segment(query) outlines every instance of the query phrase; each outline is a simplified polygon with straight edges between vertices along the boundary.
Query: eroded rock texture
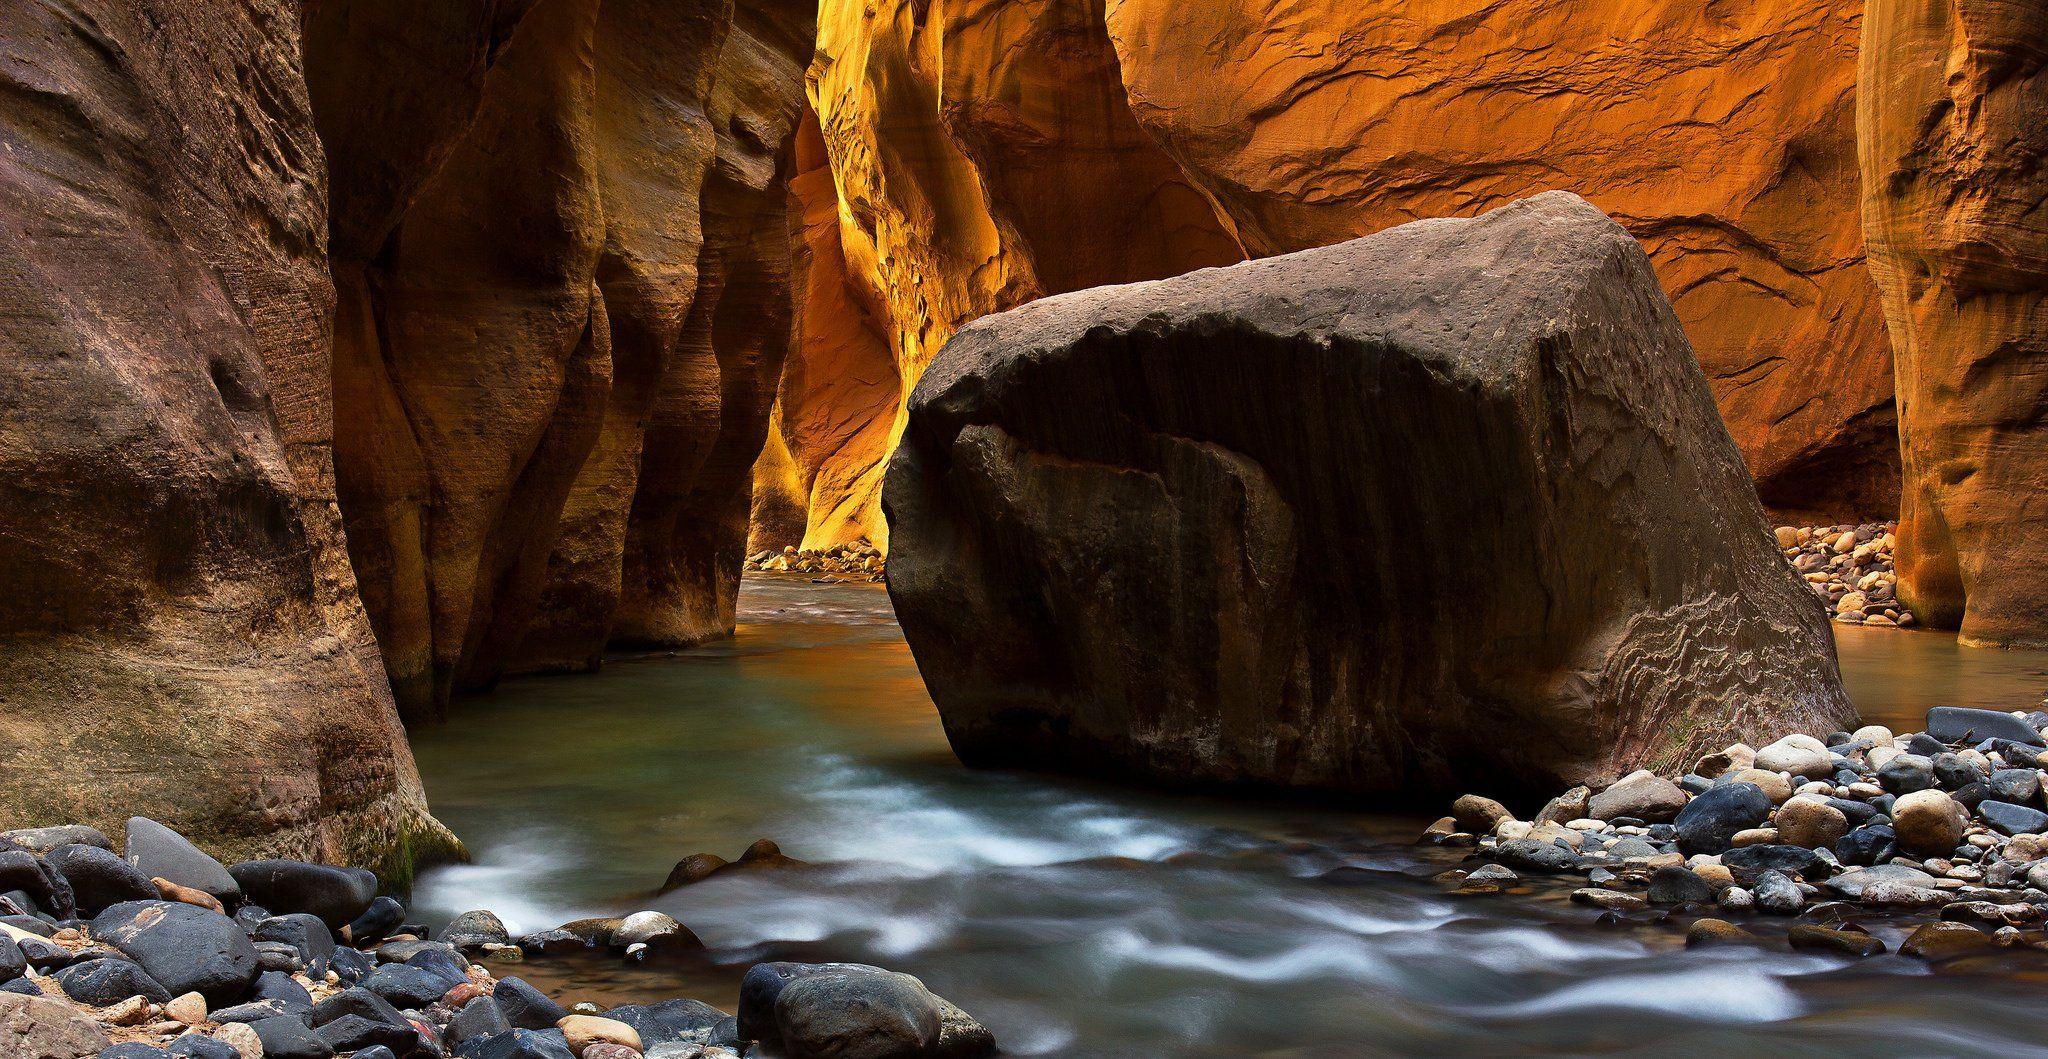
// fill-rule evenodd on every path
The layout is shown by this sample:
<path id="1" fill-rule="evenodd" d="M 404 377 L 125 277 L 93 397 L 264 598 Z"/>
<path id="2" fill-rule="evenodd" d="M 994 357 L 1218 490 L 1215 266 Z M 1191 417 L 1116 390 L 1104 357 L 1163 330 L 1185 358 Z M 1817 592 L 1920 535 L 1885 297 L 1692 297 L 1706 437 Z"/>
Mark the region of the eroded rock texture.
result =
<path id="1" fill-rule="evenodd" d="M 402 883 L 414 858 L 446 855 L 454 841 L 428 813 L 345 555 L 334 493 L 328 375 L 334 304 L 325 251 L 327 178 L 299 65 L 299 10 L 289 1 L 29 0 L 0 6 L 0 338 L 0 648 L 0 818 L 8 826 L 83 821 L 112 832 L 129 813 L 156 815 L 231 858 L 263 854 L 367 863 Z"/>
<path id="2" fill-rule="evenodd" d="M 1900 594 L 1923 620 L 1960 629 L 1966 644 L 2048 645 L 2048 508 L 2048 274 L 2048 4 L 2037 0 L 1875 0 L 1866 11 L 1861 112 L 1866 236 L 1896 351 L 1904 477 L 1897 563 Z"/>
<path id="3" fill-rule="evenodd" d="M 777 170 L 789 158 L 810 34 L 808 9 L 778 2 L 664 4 L 643 0 L 536 0 L 448 5 L 410 28 L 404 6 L 381 0 L 327 0 L 353 9 L 314 20 L 314 99 L 335 142 L 369 156 L 349 160 L 354 179 L 336 184 L 336 268 L 343 304 L 335 367 L 339 477 L 351 551 L 400 705 L 410 719 L 436 717 L 453 691 L 486 688 L 506 672 L 591 667 L 612 637 L 673 647 L 727 631 L 742 541 L 731 541 L 729 508 L 747 495 L 727 465 L 749 463 L 760 444 L 784 339 L 787 242 Z M 428 76 L 414 80 L 388 53 L 419 50 Z M 385 142 L 373 133 L 386 123 L 409 130 Z M 758 309 L 746 333 L 731 321 Z"/>
<path id="4" fill-rule="evenodd" d="M 1862 259 L 1854 130 L 1859 0 L 1741 3 L 1510 0 L 1485 6 L 1381 0 L 1321 0 L 1283 5 L 1117 0 L 1107 18 L 1135 114 L 1217 204 L 1254 255 L 1305 249 L 1431 216 L 1468 216 L 1545 189 L 1574 190 L 1597 204 L 1644 242 L 1768 505 L 1835 515 L 1887 516 L 1898 492 L 1888 352 L 1878 303 Z"/>
<path id="5" fill-rule="evenodd" d="M 964 328 L 919 384 L 885 492 L 894 538 L 889 584 L 902 624 L 956 750 L 965 760 L 1139 774 L 1166 781 L 1417 794 L 1454 790 L 1480 776 L 1535 790 L 1641 767 L 1671 768 L 1725 742 L 1849 724 L 1824 615 L 1777 555 L 1740 458 L 1650 263 L 1630 235 L 1581 199 L 1558 192 L 1477 219 L 1420 222 L 1330 248 L 1156 282 L 1050 298 Z"/>
<path id="6" fill-rule="evenodd" d="M 807 203 L 808 285 L 793 376 L 784 380 L 778 434 L 790 466 L 763 469 L 763 494 L 806 509 L 805 547 L 826 547 L 864 535 L 886 544 L 874 501 L 878 470 L 898 434 L 902 400 L 937 350 L 965 322 L 1046 294 L 1170 275 L 1242 259 L 1241 249 L 1202 197 L 1132 118 L 1106 32 L 1102 0 L 980 0 L 940 6 L 907 0 L 825 0 L 810 90 L 837 191 L 838 236 L 824 232 L 820 188 L 798 188 Z M 876 361 L 877 341 L 889 354 L 889 369 Z M 888 414 L 880 427 L 868 426 L 878 408 Z"/>

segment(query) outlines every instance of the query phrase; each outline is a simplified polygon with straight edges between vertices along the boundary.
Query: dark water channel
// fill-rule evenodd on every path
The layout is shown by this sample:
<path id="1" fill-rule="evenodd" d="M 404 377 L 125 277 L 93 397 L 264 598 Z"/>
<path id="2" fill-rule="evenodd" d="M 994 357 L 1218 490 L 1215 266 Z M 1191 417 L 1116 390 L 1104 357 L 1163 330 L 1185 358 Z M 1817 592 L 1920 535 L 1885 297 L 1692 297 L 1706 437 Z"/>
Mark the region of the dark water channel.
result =
<path id="1" fill-rule="evenodd" d="M 1011 1053 L 1071 1056 L 1670 1055 L 2048 1055 L 2048 962 L 2022 957 L 1938 970 L 1896 956 L 1858 962 L 1767 948 L 1684 951 L 1671 927 L 1605 927 L 1557 893 L 1455 898 L 1428 880 L 1459 856 L 1407 844 L 1425 821 L 1294 805 L 1262 805 L 1162 794 L 1042 776 L 966 771 L 954 761 L 879 586 L 749 581 L 735 640 L 668 659 L 614 663 L 598 676 L 520 681 L 462 706 L 448 725 L 418 733 L 417 752 L 435 811 L 471 844 L 477 863 L 429 873 L 415 896 L 422 914 L 437 921 L 469 908 L 491 908 L 522 932 L 584 916 L 658 907 L 690 925 L 711 947 L 704 960 L 624 972 L 616 961 L 531 962 L 518 972 L 567 997 L 608 1003 L 686 995 L 732 1007 L 740 974 L 757 959 L 853 959 L 911 972 L 988 1023 Z M 1845 675 L 1866 719 L 1912 729 L 1928 703 L 2032 708 L 2048 688 L 2048 655 L 1965 651 L 1938 634 L 1847 628 L 1839 636 Z M 658 899 L 648 896 L 679 857 L 704 850 L 731 857 L 762 836 L 818 868 L 721 876 Z"/>

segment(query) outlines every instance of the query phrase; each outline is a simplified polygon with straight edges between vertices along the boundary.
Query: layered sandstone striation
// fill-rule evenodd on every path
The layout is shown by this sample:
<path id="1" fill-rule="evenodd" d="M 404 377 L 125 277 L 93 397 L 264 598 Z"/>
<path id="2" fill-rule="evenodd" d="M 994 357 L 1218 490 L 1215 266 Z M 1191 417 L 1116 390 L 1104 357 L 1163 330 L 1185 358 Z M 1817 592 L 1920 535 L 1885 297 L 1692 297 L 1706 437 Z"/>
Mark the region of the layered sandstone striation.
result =
<path id="1" fill-rule="evenodd" d="M 283 855 L 367 863 L 402 881 L 414 860 L 453 853 L 453 839 L 428 813 L 344 549 L 333 476 L 328 372 L 335 300 L 327 269 L 326 171 L 300 68 L 299 9 L 286 2 L 83 2 L 0 6 L 0 86 L 9 102 L 0 112 L 0 347 L 0 575 L 10 587 L 0 605 L 0 818 L 8 826 L 84 821 L 112 832 L 129 812 L 152 812 L 231 856 Z"/>
<path id="2" fill-rule="evenodd" d="M 2048 513 L 2040 499 L 2048 493 L 2048 106 L 2048 4 L 2037 0 L 1877 0 L 1866 9 L 1860 127 L 1864 170 L 1866 239 L 1896 350 L 1904 481 L 1897 555 L 1898 592 L 1915 613 L 1934 624 L 1960 628 L 1965 643 L 2010 646 L 2048 645 Z"/>
<path id="3" fill-rule="evenodd" d="M 1683 762 L 1735 740 L 1851 725 L 1823 614 L 1777 553 L 1750 483 L 1678 321 L 1635 239 L 1580 198 L 1553 192 L 1471 220 L 1425 221 L 1329 248 L 1171 279 L 1050 298 L 964 328 L 919 384 L 884 493 L 895 540 L 888 583 L 905 631 L 956 750 L 967 761 L 1138 774 L 1166 782 L 1311 788 L 1383 794 L 1454 791 L 1475 775 L 1529 791 Z"/>
<path id="4" fill-rule="evenodd" d="M 401 708 L 411 720 L 437 717 L 454 691 L 487 688 L 506 672 L 590 668 L 613 639 L 676 647 L 727 631 L 744 539 L 729 510 L 746 502 L 744 470 L 760 446 L 787 329 L 787 250 L 782 197 L 811 33 L 809 11 L 794 3 L 662 4 L 639 0 L 547 0 L 449 5 L 413 29 L 387 0 L 326 0 L 352 9 L 312 20 L 313 100 L 353 179 L 336 181 L 334 247 L 342 309 L 335 368 L 338 474 L 351 554 Z M 389 52 L 421 50 L 429 76 L 414 78 Z M 404 125 L 406 133 L 382 140 L 364 126 Z"/>

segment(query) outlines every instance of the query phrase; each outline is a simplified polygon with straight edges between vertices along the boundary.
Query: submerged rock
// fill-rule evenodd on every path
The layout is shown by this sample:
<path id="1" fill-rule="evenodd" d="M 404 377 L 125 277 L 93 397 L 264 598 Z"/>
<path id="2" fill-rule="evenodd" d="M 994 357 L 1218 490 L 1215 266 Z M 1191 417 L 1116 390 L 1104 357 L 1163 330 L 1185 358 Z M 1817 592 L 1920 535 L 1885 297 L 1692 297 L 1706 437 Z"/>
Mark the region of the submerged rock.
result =
<path id="1" fill-rule="evenodd" d="M 892 524 L 890 595 L 955 749 L 970 763 L 1069 768 L 1183 783 L 1243 783 L 1410 795 L 1451 792 L 1471 779 L 1549 793 L 1594 775 L 1673 767 L 1741 738 L 1850 725 L 1823 615 L 1780 556 L 1687 341 L 1635 240 L 1579 198 L 1553 192 L 1472 219 L 1417 222 L 1345 244 L 1166 280 L 1058 296 L 980 320 L 959 333 L 920 382 L 884 495 Z"/>

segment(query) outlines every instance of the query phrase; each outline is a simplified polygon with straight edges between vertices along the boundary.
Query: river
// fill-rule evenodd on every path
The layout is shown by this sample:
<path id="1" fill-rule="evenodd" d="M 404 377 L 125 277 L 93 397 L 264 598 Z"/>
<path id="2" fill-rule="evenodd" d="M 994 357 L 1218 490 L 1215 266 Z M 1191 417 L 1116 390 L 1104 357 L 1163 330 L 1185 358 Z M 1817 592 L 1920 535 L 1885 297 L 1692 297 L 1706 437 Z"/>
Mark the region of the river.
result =
<path id="1" fill-rule="evenodd" d="M 880 585 L 828 585 L 774 576 L 748 580 L 734 639 L 667 658 L 613 662 L 597 675 L 523 680 L 459 704 L 450 723 L 415 733 L 417 755 L 435 813 L 469 843 L 477 861 L 424 874 L 414 904 L 433 923 L 473 907 L 495 910 L 517 934 L 581 917 L 658 907 L 690 926 L 709 946 L 704 959 L 630 970 L 611 959 L 534 961 L 515 971 L 566 999 L 612 1003 L 690 995 L 732 1009 L 743 970 L 761 959 L 852 960 L 907 970 L 990 1025 L 1009 1054 L 1076 1056 L 1277 1056 L 1649 1054 L 1907 1055 L 2048 1054 L 2038 1028 L 2048 1016 L 2048 961 L 2028 955 L 1939 970 L 1895 955 L 1857 962 L 1769 948 L 1685 951 L 1671 926 L 1605 927 L 1551 888 L 1517 896 L 1458 898 L 1429 881 L 1461 854 L 1409 845 L 1426 821 L 1316 806 L 1195 798 L 1049 776 L 965 770 L 954 761 Z M 2048 686 L 2048 655 L 1964 650 L 1937 633 L 1836 627 L 1845 679 L 1866 719 L 1912 730 L 1931 703 L 2033 709 Z M 703 851 L 731 857 L 762 836 L 816 868 L 722 875 L 656 899 L 650 894 L 680 857 Z"/>

